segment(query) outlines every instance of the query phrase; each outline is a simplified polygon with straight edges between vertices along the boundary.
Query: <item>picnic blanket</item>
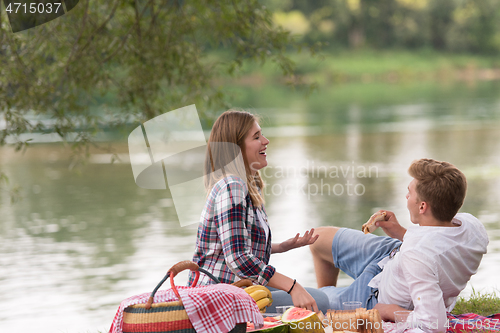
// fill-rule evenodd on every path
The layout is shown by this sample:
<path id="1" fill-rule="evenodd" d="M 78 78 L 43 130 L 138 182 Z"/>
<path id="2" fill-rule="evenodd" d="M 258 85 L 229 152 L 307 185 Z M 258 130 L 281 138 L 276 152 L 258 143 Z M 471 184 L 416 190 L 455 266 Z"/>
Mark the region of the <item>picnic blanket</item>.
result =
<path id="1" fill-rule="evenodd" d="M 199 332 L 218 333 L 222 333 L 229 332 L 238 323 L 253 322 L 257 328 L 263 325 L 263 318 L 255 302 L 243 289 L 227 284 L 217 284 L 193 288 L 182 286 L 177 287 L 189 319 L 195 330 Z M 127 298 L 121 302 L 113 321 L 109 333 L 122 333 L 123 321 L 123 312 L 128 306 L 147 303 L 151 293 L 144 293 Z M 172 289 L 158 291 L 155 295 L 153 303 L 166 302 L 178 301 Z"/>
<path id="2" fill-rule="evenodd" d="M 448 314 L 448 318 L 449 326 L 446 333 L 472 332 L 476 331 L 480 332 L 487 331 L 500 331 L 500 313 L 499 313 L 485 317 L 477 314 L 471 313 L 458 315 Z"/>
<path id="3" fill-rule="evenodd" d="M 448 318 L 447 333 L 479 332 L 489 332 L 500 331 L 500 313 L 485 317 L 477 314 L 471 313 L 456 315 L 449 313 L 447 315 Z M 384 333 L 396 333 L 396 324 L 391 322 L 384 322 L 383 327 L 384 329 Z M 407 333 L 413 333 L 422 332 L 418 329 L 409 329 L 404 332 Z"/>

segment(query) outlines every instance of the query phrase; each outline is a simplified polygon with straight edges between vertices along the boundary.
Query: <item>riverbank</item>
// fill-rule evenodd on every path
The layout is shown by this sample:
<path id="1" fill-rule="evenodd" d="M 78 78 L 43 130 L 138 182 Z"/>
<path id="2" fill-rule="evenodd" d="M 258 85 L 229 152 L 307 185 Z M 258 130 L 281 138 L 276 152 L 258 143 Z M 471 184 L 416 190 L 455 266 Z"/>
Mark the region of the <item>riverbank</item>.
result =
<path id="1" fill-rule="evenodd" d="M 319 85 L 334 84 L 383 82 L 388 83 L 427 81 L 441 81 L 445 82 L 464 81 L 470 82 L 479 81 L 500 80 L 500 60 L 492 56 L 447 53 L 428 50 L 365 50 L 324 50 L 313 57 L 305 52 L 289 56 L 298 65 L 292 80 L 299 83 L 315 83 Z M 279 71 L 274 64 L 267 63 L 262 66 L 253 63 L 244 65 L 240 72 L 237 84 L 248 86 L 257 86 L 265 82 L 283 82 Z"/>

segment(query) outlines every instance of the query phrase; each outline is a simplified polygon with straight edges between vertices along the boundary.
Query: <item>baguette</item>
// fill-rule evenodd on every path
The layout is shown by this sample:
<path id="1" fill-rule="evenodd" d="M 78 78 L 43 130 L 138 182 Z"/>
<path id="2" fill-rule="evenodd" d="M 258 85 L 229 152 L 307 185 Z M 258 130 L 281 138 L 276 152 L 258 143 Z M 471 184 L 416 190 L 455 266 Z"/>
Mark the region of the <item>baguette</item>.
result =
<path id="1" fill-rule="evenodd" d="M 365 234 L 371 233 L 374 231 L 378 228 L 375 224 L 375 222 L 380 221 L 384 221 L 386 216 L 386 212 L 382 211 L 383 212 L 377 212 L 371 216 L 369 220 L 364 224 L 363 225 L 361 229 Z"/>

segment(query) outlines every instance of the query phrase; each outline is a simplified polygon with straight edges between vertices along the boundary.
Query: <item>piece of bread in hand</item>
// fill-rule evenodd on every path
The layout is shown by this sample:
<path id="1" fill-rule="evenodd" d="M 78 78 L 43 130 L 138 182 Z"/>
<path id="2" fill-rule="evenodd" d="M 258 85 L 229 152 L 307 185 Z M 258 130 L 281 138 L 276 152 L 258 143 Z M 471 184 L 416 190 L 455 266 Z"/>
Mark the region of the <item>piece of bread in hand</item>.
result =
<path id="1" fill-rule="evenodd" d="M 377 229 L 378 228 L 375 224 L 375 222 L 380 221 L 384 221 L 386 216 L 386 212 L 375 212 L 370 218 L 362 227 L 361 230 L 366 234 L 371 233 Z"/>

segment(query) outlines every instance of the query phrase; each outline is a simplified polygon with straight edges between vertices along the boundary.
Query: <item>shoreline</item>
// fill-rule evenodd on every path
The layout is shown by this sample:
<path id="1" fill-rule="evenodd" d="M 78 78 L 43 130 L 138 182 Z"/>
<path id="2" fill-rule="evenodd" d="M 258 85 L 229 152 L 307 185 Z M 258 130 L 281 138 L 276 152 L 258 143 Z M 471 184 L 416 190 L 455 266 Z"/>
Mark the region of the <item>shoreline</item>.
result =
<path id="1" fill-rule="evenodd" d="M 445 83 L 462 82 L 471 83 L 475 82 L 500 80 L 500 61 L 491 56 L 468 54 L 454 54 L 423 50 L 375 50 L 366 49 L 357 51 L 343 50 L 339 51 L 325 50 L 314 56 L 304 53 L 290 56 L 296 65 L 295 74 L 289 77 L 283 78 L 274 64 L 267 63 L 262 66 L 255 64 L 244 64 L 235 77 L 216 79 L 217 83 L 224 85 L 236 85 L 246 87 L 254 87 L 268 83 L 307 85 L 339 85 L 357 83 L 387 83 L 391 84 L 421 82 L 441 82 Z M 218 56 L 223 58 L 223 54 Z"/>

